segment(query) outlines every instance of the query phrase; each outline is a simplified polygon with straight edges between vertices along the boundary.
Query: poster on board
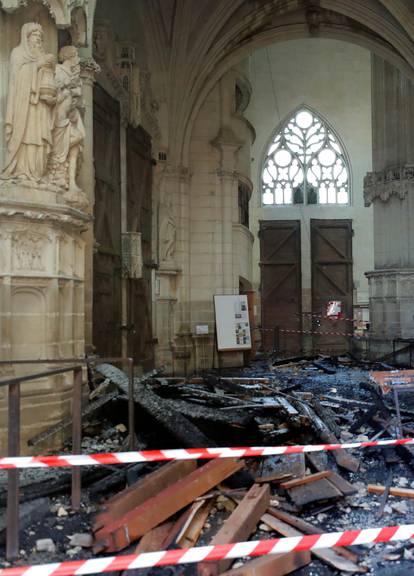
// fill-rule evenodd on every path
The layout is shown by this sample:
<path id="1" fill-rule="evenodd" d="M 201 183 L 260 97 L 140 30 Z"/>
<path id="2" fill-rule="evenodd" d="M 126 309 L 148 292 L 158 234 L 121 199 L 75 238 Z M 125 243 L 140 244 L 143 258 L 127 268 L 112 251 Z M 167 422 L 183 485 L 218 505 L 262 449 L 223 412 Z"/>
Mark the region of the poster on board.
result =
<path id="1" fill-rule="evenodd" d="M 252 346 L 251 339 L 250 326 L 247 295 L 215 295 L 214 300 L 217 338 L 217 347 L 218 351 L 227 351 L 250 350 Z"/>

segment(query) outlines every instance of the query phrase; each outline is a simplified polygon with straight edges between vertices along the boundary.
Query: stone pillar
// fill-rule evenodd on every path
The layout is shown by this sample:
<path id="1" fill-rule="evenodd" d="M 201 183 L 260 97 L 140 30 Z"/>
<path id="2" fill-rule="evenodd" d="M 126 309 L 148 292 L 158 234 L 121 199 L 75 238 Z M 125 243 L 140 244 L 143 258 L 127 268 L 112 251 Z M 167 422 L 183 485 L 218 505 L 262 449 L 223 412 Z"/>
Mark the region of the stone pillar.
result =
<path id="1" fill-rule="evenodd" d="M 84 356 L 84 322 L 85 242 L 82 235 L 90 226 L 91 218 L 88 200 L 78 184 L 91 191 L 86 175 L 92 171 L 91 148 L 88 138 L 84 150 L 89 165 L 87 170 L 85 164 L 81 183 L 77 171 L 85 141 L 81 98 L 82 84 L 79 74 L 77 50 L 70 46 L 60 52 L 60 64 L 55 65 L 57 31 L 42 7 L 37 4 L 30 4 L 32 22 L 19 12 L 17 21 L 9 20 L 4 37 L 8 38 L 7 57 L 9 62 L 12 49 L 21 58 L 26 58 L 26 66 L 32 66 L 32 76 L 38 74 L 38 98 L 32 98 L 28 86 L 31 77 L 16 67 L 14 72 L 23 101 L 25 93 L 30 106 L 17 107 L 12 84 L 2 84 L 2 113 L 1 136 L 8 132 L 7 154 L 2 155 L 0 187 L 0 360 L 54 359 Z M 23 384 L 21 392 L 21 448 L 23 453 L 28 451 L 26 440 L 70 414 L 72 395 L 73 373 L 63 375 L 44 378 Z M 0 454 L 6 451 L 7 406 L 4 388 L 0 397 Z M 3 371 L 3 375 L 20 375 L 41 371 L 54 365 L 13 365 Z M 44 45 L 47 56 L 42 61 L 35 47 L 35 39 Z M 3 104 L 10 103 L 9 123 L 5 131 Z M 19 28 L 29 47 L 24 49 L 19 41 Z M 86 132 L 91 131 L 90 116 L 86 111 Z M 51 442 L 58 445 L 63 437 L 56 435 Z M 40 143 L 27 144 L 39 134 Z M 38 24 L 37 11 L 45 23 Z M 27 50 L 31 52 L 32 60 L 25 56 Z M 11 58 L 11 65 L 16 65 L 16 58 Z M 37 445 L 36 451 L 46 449 Z M 2 65 L 0 73 L 5 76 Z"/>
<path id="2" fill-rule="evenodd" d="M 190 240 L 189 189 L 191 178 L 190 170 L 182 166 L 164 165 L 156 175 L 154 188 L 159 191 L 160 199 L 158 214 L 158 259 L 159 265 L 156 275 L 156 332 L 158 341 L 156 361 L 164 364 L 170 373 L 184 373 L 190 369 L 191 347 L 190 311 L 189 296 L 190 264 Z"/>
<path id="3" fill-rule="evenodd" d="M 84 354 L 84 243 L 81 234 L 88 226 L 89 216 L 75 208 L 65 205 L 59 195 L 46 190 L 4 183 L 0 188 L 0 234 L 2 246 L 0 261 L 0 359 L 7 360 L 78 357 Z M 59 420 L 69 413 L 71 400 L 72 374 L 50 378 L 45 378 L 22 386 L 22 450 L 27 450 L 26 442 L 29 437 Z M 0 400 L 0 454 L 5 451 L 6 405 Z M 36 366 L 14 367 L 2 375 L 29 373 L 46 368 L 45 364 Z"/>
<path id="4" fill-rule="evenodd" d="M 83 94 L 85 110 L 84 120 L 86 133 L 83 154 L 84 159 L 80 173 L 80 186 L 87 196 L 89 204 L 88 213 L 92 218 L 95 200 L 94 194 L 95 186 L 95 178 L 93 148 L 93 88 L 96 77 L 100 72 L 100 67 L 90 56 L 81 60 L 81 76 L 83 83 Z M 84 293 L 85 311 L 85 344 L 88 346 L 92 345 L 93 298 L 93 265 L 94 243 L 94 234 L 93 227 L 91 224 L 82 236 L 85 243 L 85 289 Z"/>
<path id="5" fill-rule="evenodd" d="M 365 206 L 374 205 L 374 252 L 375 270 L 367 273 L 370 291 L 371 351 L 385 354 L 392 349 L 392 340 L 399 338 L 414 338 L 414 236 L 412 232 L 414 218 L 414 87 L 411 81 L 406 78 L 395 68 L 373 54 L 372 66 L 373 90 L 372 96 L 373 110 L 373 172 L 366 176 L 364 184 Z"/>

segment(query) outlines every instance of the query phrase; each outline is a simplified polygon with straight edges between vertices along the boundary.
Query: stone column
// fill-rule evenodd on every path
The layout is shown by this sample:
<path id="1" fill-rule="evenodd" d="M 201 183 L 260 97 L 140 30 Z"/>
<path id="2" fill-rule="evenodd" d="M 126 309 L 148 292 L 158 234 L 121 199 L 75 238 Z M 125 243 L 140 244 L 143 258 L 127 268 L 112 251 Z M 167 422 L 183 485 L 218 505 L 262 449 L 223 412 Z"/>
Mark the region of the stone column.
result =
<path id="1" fill-rule="evenodd" d="M 80 174 L 80 184 L 88 199 L 89 203 L 88 213 L 92 216 L 95 202 L 94 192 L 95 188 L 95 177 L 93 147 L 93 88 L 96 77 L 100 72 L 100 67 L 92 58 L 88 57 L 81 60 L 81 76 L 83 83 L 83 94 L 85 110 L 85 115 L 84 120 L 86 132 L 83 154 L 84 158 Z M 85 243 L 85 290 L 84 294 L 85 308 L 85 344 L 89 347 L 92 343 L 93 299 L 93 270 L 94 236 L 93 225 L 90 225 L 88 229 L 83 235 L 83 239 Z"/>
<path id="2" fill-rule="evenodd" d="M 191 355 L 190 305 L 189 300 L 190 262 L 190 236 L 189 189 L 191 178 L 191 174 L 189 169 L 183 166 L 166 165 L 156 176 L 155 188 L 159 190 L 160 200 L 158 215 L 158 227 L 159 231 L 158 246 L 158 257 L 159 267 L 156 273 L 156 322 L 158 343 L 156 361 L 164 364 L 169 372 L 184 373 L 190 369 L 189 363 Z"/>
<path id="3" fill-rule="evenodd" d="M 373 110 L 373 172 L 366 176 L 364 184 L 365 206 L 374 205 L 374 240 L 375 270 L 367 273 L 370 289 L 371 349 L 375 354 L 389 352 L 392 348 L 392 340 L 399 338 L 414 338 L 414 237 L 413 233 L 414 207 L 414 85 L 395 68 L 373 54 L 372 66 L 373 90 L 372 96 Z"/>

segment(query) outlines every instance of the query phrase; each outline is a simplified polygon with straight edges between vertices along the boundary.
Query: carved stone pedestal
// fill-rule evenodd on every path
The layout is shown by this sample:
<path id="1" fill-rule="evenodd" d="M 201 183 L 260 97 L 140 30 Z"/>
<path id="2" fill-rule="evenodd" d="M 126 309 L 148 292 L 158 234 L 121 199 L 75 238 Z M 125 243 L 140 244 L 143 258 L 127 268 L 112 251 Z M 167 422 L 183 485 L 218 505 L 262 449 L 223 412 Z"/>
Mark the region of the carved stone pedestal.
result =
<path id="1" fill-rule="evenodd" d="M 62 192 L 43 186 L 30 186 L 4 181 L 0 187 L 0 360 L 7 360 L 79 357 L 84 356 L 84 243 L 81 232 L 88 228 L 89 217 L 81 211 L 65 204 Z M 27 439 L 61 419 L 70 413 L 73 374 L 63 375 L 22 384 L 22 453 L 27 452 Z M 5 453 L 6 448 L 7 388 L 0 388 L 0 453 Z M 37 372 L 47 368 L 44 364 L 32 366 L 13 366 L 1 369 L 2 379 L 8 376 Z"/>
<path id="2" fill-rule="evenodd" d="M 370 296 L 370 330 L 371 340 L 370 349 L 375 355 L 392 352 L 393 340 L 402 339 L 414 339 L 414 269 L 388 269 L 386 270 L 377 270 L 366 274 L 369 280 Z"/>

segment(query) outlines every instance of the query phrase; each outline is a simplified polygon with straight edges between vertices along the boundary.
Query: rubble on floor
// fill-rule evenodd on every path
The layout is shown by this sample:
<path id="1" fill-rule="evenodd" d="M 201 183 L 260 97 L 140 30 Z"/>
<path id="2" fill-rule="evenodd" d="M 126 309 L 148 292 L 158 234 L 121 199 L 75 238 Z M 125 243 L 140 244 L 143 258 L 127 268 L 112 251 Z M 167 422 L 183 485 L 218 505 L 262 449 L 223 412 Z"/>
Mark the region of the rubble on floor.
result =
<path id="1" fill-rule="evenodd" d="M 21 474 L 22 562 L 35 564 L 63 559 L 89 558 L 97 554 L 145 552 L 180 547 L 307 534 L 409 523 L 414 510 L 414 461 L 409 447 L 383 449 L 345 450 L 255 458 L 132 464 L 82 469 L 82 505 L 80 513 L 71 512 L 69 497 L 71 470 L 23 470 Z M 229 446 L 251 446 L 350 442 L 393 437 L 395 430 L 395 408 L 391 397 L 384 395 L 368 370 L 391 368 L 354 362 L 351 358 L 310 358 L 253 362 L 248 368 L 187 378 L 165 378 L 160 370 L 134 380 L 136 443 L 138 449 Z M 413 564 L 414 548 L 411 544 L 389 544 L 285 554 L 273 557 L 202 563 L 198 565 L 130 571 L 124 574 L 176 574 L 251 576 L 312 575 L 371 573 L 380 576 L 406 574 Z M 116 367 L 106 364 L 96 366 L 90 385 L 91 404 L 84 417 L 83 453 L 114 452 L 128 449 L 128 377 Z M 414 409 L 401 397 L 401 425 L 405 431 L 414 430 Z M 44 441 L 66 427 L 67 421 L 39 435 Z M 5 505 L 6 474 L 0 476 L 0 507 Z M 4 566 L 4 528 L 0 520 L 0 566 Z"/>

